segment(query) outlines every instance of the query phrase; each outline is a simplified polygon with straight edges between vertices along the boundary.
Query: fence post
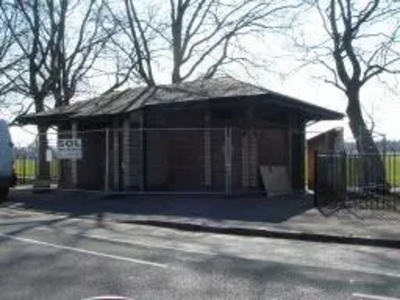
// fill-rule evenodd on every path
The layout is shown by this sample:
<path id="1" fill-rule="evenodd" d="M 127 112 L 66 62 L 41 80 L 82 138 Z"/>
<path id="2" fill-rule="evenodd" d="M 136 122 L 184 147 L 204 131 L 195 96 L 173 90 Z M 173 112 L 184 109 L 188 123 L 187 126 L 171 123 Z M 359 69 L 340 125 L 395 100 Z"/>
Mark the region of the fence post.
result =
<path id="1" fill-rule="evenodd" d="M 132 132 L 130 128 L 130 124 L 129 119 L 125 119 L 123 123 L 123 131 L 122 135 L 123 143 L 122 148 L 123 146 L 122 152 L 123 160 L 122 158 L 123 163 L 122 167 L 123 175 L 123 186 L 124 190 L 129 190 L 132 184 L 131 181 L 132 180 L 131 175 L 131 146 Z"/>
<path id="2" fill-rule="evenodd" d="M 204 119 L 205 127 L 203 132 L 204 150 L 204 186 L 208 188 L 212 186 L 212 165 L 211 144 L 211 136 L 214 132 L 211 131 L 210 127 L 211 117 L 209 112 L 207 112 L 204 117 Z"/>
<path id="3" fill-rule="evenodd" d="M 35 150 L 36 154 L 34 168 L 34 174 L 33 183 L 35 186 L 35 183 L 37 180 L 39 173 L 39 160 L 40 162 L 39 153 L 39 137 L 40 133 L 38 133 L 37 138 L 35 144 Z"/>
<path id="4" fill-rule="evenodd" d="M 77 187 L 78 178 L 77 169 L 77 160 L 75 159 L 74 158 L 71 162 L 71 175 L 72 187 L 75 188 Z M 77 123 L 75 122 L 73 122 L 71 126 L 71 135 L 72 139 L 77 139 Z"/>
<path id="5" fill-rule="evenodd" d="M 146 126 L 145 113 L 141 111 L 140 118 L 140 191 L 143 192 L 146 190 L 147 186 L 147 137 L 148 129 L 144 126 Z"/>
<path id="6" fill-rule="evenodd" d="M 109 151 L 109 129 L 108 126 L 105 130 L 105 170 L 104 188 L 104 192 L 108 193 L 109 191 Z"/>
<path id="7" fill-rule="evenodd" d="M 319 185 L 318 178 L 318 170 L 319 166 L 318 161 L 318 150 L 315 150 L 313 154 L 314 154 L 314 175 L 314 197 L 313 201 L 314 207 L 317 207 L 318 205 L 318 187 L 319 189 L 318 183 Z"/>
<path id="8" fill-rule="evenodd" d="M 347 173 L 348 173 L 347 166 L 348 165 L 347 160 L 348 162 L 347 156 L 345 151 L 342 151 L 341 154 L 341 158 L 342 167 L 341 165 L 342 171 L 342 188 L 341 203 L 342 207 L 346 207 L 346 203 L 347 191 L 348 182 Z"/>
<path id="9" fill-rule="evenodd" d="M 113 177 L 112 175 L 113 181 L 113 188 L 117 190 L 119 190 L 121 186 L 120 183 L 120 132 L 121 132 L 118 121 L 114 121 L 113 136 Z"/>
<path id="10" fill-rule="evenodd" d="M 146 188 L 146 183 L 147 171 L 146 166 L 147 168 L 146 159 L 146 146 L 145 131 L 143 127 L 140 127 L 140 153 L 140 192 L 144 192 Z"/>
<path id="11" fill-rule="evenodd" d="M 225 195 L 228 196 L 231 194 L 232 190 L 232 138 L 232 133 L 231 128 L 225 128 L 225 143 L 224 147 L 225 165 Z"/>
<path id="12" fill-rule="evenodd" d="M 23 164 L 23 169 L 22 167 L 23 173 L 22 171 L 23 175 L 22 183 L 25 184 L 27 183 L 26 177 L 27 175 L 26 176 L 27 171 L 26 173 L 27 165 L 26 167 L 27 161 L 26 152 L 23 156 L 22 162 Z M 18 171 L 18 168 L 17 169 Z"/>
<path id="13" fill-rule="evenodd" d="M 393 191 L 395 194 L 398 187 L 397 177 L 396 166 L 398 159 L 397 161 L 398 157 L 400 160 L 400 157 L 397 152 L 394 152 L 394 153 L 390 155 L 394 158 L 392 159 L 393 163 L 393 183 L 392 187 L 395 189 Z M 396 200 L 398 199 L 393 198 L 394 203 L 395 201 L 394 207 L 394 211 L 397 211 L 398 208 L 400 208 L 400 202 Z"/>

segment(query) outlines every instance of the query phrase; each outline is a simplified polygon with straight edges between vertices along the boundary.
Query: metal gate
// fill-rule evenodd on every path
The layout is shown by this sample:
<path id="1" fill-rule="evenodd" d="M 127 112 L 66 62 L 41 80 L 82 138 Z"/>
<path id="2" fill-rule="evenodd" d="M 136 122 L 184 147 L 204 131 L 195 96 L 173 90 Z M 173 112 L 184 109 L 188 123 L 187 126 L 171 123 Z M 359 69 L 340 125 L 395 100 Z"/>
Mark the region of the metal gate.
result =
<path id="1" fill-rule="evenodd" d="M 347 176 L 346 169 L 346 156 L 342 153 L 327 153 L 327 154 L 315 152 L 314 159 L 314 203 L 316 207 L 323 209 L 334 210 L 342 207 L 345 205 L 346 193 L 346 180 Z"/>

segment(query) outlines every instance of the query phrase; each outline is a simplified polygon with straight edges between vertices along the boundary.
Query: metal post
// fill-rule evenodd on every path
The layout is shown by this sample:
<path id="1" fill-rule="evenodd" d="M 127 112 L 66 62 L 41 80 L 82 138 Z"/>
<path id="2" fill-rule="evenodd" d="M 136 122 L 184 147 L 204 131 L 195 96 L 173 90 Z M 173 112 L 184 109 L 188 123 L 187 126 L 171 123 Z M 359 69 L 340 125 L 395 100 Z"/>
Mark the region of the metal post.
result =
<path id="1" fill-rule="evenodd" d="M 131 163 L 131 136 L 130 123 L 129 119 L 125 119 L 123 125 L 123 151 L 122 156 L 123 154 L 123 164 L 122 168 L 123 172 L 123 184 L 124 190 L 128 190 L 132 184 L 131 171 L 132 166 Z"/>
<path id="2" fill-rule="evenodd" d="M 314 187 L 314 207 L 317 207 L 318 205 L 318 166 L 318 150 L 314 151 Z"/>
<path id="3" fill-rule="evenodd" d="M 139 130 L 140 130 L 140 190 L 142 193 L 145 189 L 146 172 L 145 153 L 146 149 L 145 148 L 145 143 L 144 130 L 142 126 L 141 126 Z"/>
<path id="4" fill-rule="evenodd" d="M 204 140 L 203 138 L 204 144 L 204 186 L 209 188 L 212 184 L 212 166 L 211 145 L 211 134 L 213 133 L 210 128 L 211 119 L 210 114 L 211 113 L 207 112 L 204 117 L 204 122 L 205 126 L 203 134 L 204 136 Z"/>
<path id="5" fill-rule="evenodd" d="M 120 137 L 120 133 L 119 122 L 115 120 L 114 124 L 113 135 L 113 188 L 119 190 L 120 188 Z"/>
<path id="6" fill-rule="evenodd" d="M 341 169 L 342 177 L 342 182 L 341 199 L 342 199 L 341 203 L 342 207 L 346 207 L 347 193 L 348 181 L 347 175 L 348 171 L 347 166 L 348 168 L 348 161 L 347 156 L 345 151 L 342 151 L 340 152 L 341 156 L 341 164 L 342 171 Z"/>
<path id="7" fill-rule="evenodd" d="M 293 118 L 294 118 L 293 114 L 291 112 L 289 115 L 287 127 L 288 127 L 287 134 L 287 150 L 288 148 L 287 157 L 287 164 L 288 176 L 289 176 L 292 188 L 293 188 L 293 182 L 294 184 L 293 175 L 293 131 L 294 125 L 293 127 L 294 122 Z"/>
<path id="8" fill-rule="evenodd" d="M 304 154 L 304 178 L 305 186 L 304 191 L 307 192 L 311 189 L 311 184 L 310 179 L 312 175 L 308 172 L 310 172 L 309 163 L 310 165 L 309 159 L 310 161 L 309 153 L 309 149 L 307 141 L 305 134 L 304 135 L 303 144 L 305 156 Z M 302 130 L 306 130 L 305 126 Z"/>
<path id="9" fill-rule="evenodd" d="M 144 112 L 141 112 L 140 117 L 140 191 L 143 192 L 146 190 L 147 180 L 147 132 L 145 128 L 145 117 Z"/>
<path id="10" fill-rule="evenodd" d="M 37 139 L 35 143 L 36 153 L 34 169 L 34 180 L 33 178 L 34 185 L 37 180 L 38 180 L 39 172 L 40 155 L 39 152 L 39 145 L 40 133 L 38 133 Z"/>
<path id="11" fill-rule="evenodd" d="M 228 197 L 231 194 L 232 190 L 232 133 L 231 128 L 225 128 L 225 143 L 224 147 L 225 165 L 225 193 Z"/>
<path id="12" fill-rule="evenodd" d="M 108 193 L 109 191 L 109 130 L 108 126 L 105 130 L 105 170 L 104 188 L 104 192 Z"/>
<path id="13" fill-rule="evenodd" d="M 249 165 L 250 157 L 250 150 L 249 141 L 250 133 L 248 129 L 246 128 L 247 129 L 243 129 L 241 136 L 241 160 L 242 168 L 241 172 L 242 184 L 242 188 L 247 189 L 249 188 L 250 184 L 250 163 Z"/>
<path id="14" fill-rule="evenodd" d="M 386 134 L 383 134 L 383 163 L 385 175 L 386 182 L 388 182 L 387 178 L 388 172 L 386 172 L 386 168 L 388 167 L 387 158 L 387 141 Z"/>
<path id="15" fill-rule="evenodd" d="M 257 131 L 253 129 L 250 129 L 249 152 L 250 150 L 249 156 L 250 162 L 249 160 L 250 182 L 250 187 L 254 188 L 255 187 L 257 186 L 257 182 L 258 168 L 259 168 L 258 163 L 258 154 L 257 135 Z"/>
<path id="16" fill-rule="evenodd" d="M 232 128 L 230 128 L 228 129 L 229 135 L 229 145 L 228 143 L 229 151 L 229 187 L 229 193 L 231 196 L 232 192 L 232 175 L 233 155 L 232 135 Z"/>
<path id="17" fill-rule="evenodd" d="M 26 179 L 26 165 L 27 161 L 26 157 L 26 153 L 25 153 L 22 160 L 23 164 L 23 176 L 22 183 L 25 184 L 26 184 L 27 180 Z M 18 168 L 17 169 L 18 171 Z"/>
<path id="18" fill-rule="evenodd" d="M 77 187 L 78 178 L 77 165 L 77 160 L 75 159 L 74 158 L 71 162 L 71 175 L 72 187 L 75 188 Z M 73 122 L 71 126 L 71 137 L 72 139 L 76 139 L 77 137 L 77 123 L 75 122 Z"/>
<path id="19" fill-rule="evenodd" d="M 397 152 L 395 152 L 390 154 L 392 158 L 392 160 L 393 166 L 392 164 L 393 172 L 393 181 L 392 188 L 396 191 L 398 187 L 396 177 L 397 179 L 396 167 L 398 156 Z M 400 208 L 400 204 L 395 197 L 394 199 L 393 197 L 394 205 L 394 211 L 397 211 L 397 208 Z"/>

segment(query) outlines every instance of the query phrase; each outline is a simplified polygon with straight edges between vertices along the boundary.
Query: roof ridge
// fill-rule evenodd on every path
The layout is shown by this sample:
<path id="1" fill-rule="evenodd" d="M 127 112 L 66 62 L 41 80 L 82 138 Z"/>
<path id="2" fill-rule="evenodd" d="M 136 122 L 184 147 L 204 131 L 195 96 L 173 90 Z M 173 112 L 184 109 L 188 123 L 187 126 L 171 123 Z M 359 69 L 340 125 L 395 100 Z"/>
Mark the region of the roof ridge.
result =
<path id="1" fill-rule="evenodd" d="M 204 93 L 200 92 L 197 91 L 189 86 L 187 87 L 182 87 L 181 85 L 178 85 L 174 86 L 167 86 L 159 87 L 165 89 L 172 91 L 177 90 L 179 91 L 192 93 L 193 95 L 204 96 Z M 209 94 L 206 95 L 209 96 Z"/>
<path id="2" fill-rule="evenodd" d="M 251 83 L 243 80 L 238 79 L 229 75 L 228 76 L 228 77 L 234 80 L 243 84 L 249 85 L 249 86 L 257 88 L 269 93 L 273 93 L 275 92 L 271 90 L 264 87 L 260 85 Z"/>
<path id="3" fill-rule="evenodd" d="M 148 87 L 143 87 L 143 91 L 136 97 L 136 101 L 130 103 L 123 111 L 125 111 L 125 112 L 130 110 L 134 104 L 135 104 L 141 99 L 139 98 L 143 98 L 139 104 L 139 107 L 142 107 L 145 102 L 149 99 L 149 97 L 155 93 L 157 89 L 157 86 L 146 86 Z M 150 94 L 146 97 L 144 97 L 146 93 L 148 93 Z"/>

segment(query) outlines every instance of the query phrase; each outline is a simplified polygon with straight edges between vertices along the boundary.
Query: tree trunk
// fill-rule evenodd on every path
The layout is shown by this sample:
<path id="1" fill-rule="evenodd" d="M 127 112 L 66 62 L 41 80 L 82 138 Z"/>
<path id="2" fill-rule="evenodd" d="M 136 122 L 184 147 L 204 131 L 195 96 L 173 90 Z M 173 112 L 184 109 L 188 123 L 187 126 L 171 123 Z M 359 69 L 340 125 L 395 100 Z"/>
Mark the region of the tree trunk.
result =
<path id="1" fill-rule="evenodd" d="M 35 188 L 50 188 L 50 168 L 49 163 L 46 159 L 46 154 L 48 147 L 47 135 L 47 131 L 48 127 L 44 125 L 38 125 L 38 149 L 37 147 L 38 154 L 38 168 L 37 177 L 35 183 Z"/>
<path id="2" fill-rule="evenodd" d="M 181 74 L 182 61 L 183 57 L 182 40 L 182 30 L 183 26 L 182 26 L 184 10 L 182 10 L 181 4 L 178 4 L 177 13 L 176 17 L 172 17 L 172 24 L 171 29 L 172 33 L 173 61 L 173 66 L 172 75 L 171 79 L 173 84 L 178 84 L 182 81 Z M 175 6 L 171 8 L 175 10 Z"/>
<path id="3" fill-rule="evenodd" d="M 347 114 L 349 118 L 349 125 L 356 142 L 357 151 L 361 157 L 361 166 L 359 175 L 361 180 L 360 184 L 377 192 L 386 193 L 390 191 L 390 185 L 387 181 L 384 163 L 377 147 L 373 139 L 372 132 L 369 131 L 362 115 L 359 96 L 359 89 L 355 89 L 347 93 L 348 101 Z"/>

